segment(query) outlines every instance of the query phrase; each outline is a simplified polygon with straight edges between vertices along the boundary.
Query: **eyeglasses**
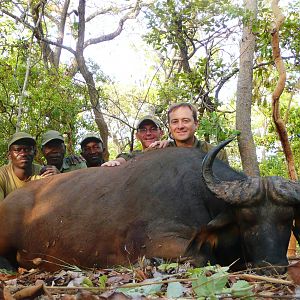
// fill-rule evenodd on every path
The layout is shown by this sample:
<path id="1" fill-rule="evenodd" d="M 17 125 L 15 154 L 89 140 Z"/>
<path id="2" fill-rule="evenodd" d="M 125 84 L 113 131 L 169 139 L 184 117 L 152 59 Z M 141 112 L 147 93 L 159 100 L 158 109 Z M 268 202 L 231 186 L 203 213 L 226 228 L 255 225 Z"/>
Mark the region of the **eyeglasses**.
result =
<path id="1" fill-rule="evenodd" d="M 144 134 L 148 132 L 149 131 L 150 133 L 154 133 L 159 131 L 159 128 L 157 127 L 152 127 L 148 129 L 146 128 L 138 128 L 138 130 L 136 130 L 140 133 L 143 133 Z"/>

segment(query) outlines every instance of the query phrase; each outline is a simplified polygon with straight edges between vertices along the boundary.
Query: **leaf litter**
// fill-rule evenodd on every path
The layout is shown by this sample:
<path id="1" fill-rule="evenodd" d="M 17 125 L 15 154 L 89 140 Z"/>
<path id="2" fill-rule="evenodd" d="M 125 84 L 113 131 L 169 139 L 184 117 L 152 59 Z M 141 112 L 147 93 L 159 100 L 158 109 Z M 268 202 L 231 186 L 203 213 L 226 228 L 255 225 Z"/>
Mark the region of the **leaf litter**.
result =
<path id="1" fill-rule="evenodd" d="M 300 299 L 300 258 L 296 258 L 294 263 L 290 264 L 287 273 L 283 275 L 261 276 L 255 274 L 256 269 L 248 269 L 242 272 L 229 272 L 229 267 L 211 266 L 200 268 L 194 268 L 188 263 L 165 263 L 157 264 L 143 258 L 136 265 L 129 267 L 120 266 L 109 269 L 84 269 L 76 268 L 71 270 L 66 268 L 56 272 L 47 272 L 36 269 L 27 270 L 19 268 L 17 273 L 13 273 L 0 269 L 0 299 L 5 300 L 34 299 L 41 300 L 95 300 L 156 299 L 247 299 Z"/>

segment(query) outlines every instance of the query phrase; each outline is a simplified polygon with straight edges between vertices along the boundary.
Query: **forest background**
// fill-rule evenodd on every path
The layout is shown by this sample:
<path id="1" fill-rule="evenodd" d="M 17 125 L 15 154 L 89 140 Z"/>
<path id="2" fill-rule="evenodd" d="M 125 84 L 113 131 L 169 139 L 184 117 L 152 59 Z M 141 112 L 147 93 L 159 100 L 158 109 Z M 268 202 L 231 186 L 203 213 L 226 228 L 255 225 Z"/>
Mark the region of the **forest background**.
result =
<path id="1" fill-rule="evenodd" d="M 186 101 L 193 103 L 199 111 L 199 121 L 198 138 L 215 144 L 229 137 L 238 130 L 242 130 L 239 150 L 236 144 L 227 149 L 231 164 L 242 169 L 238 153 L 248 150 L 241 143 L 251 137 L 254 142 L 254 155 L 244 155 L 243 162 L 250 158 L 248 174 L 255 173 L 255 164 L 259 169 L 261 175 L 273 175 L 288 176 L 285 158 L 272 118 L 272 94 L 278 81 L 278 73 L 275 67 L 271 44 L 274 15 L 269 1 L 185 0 L 124 0 L 108 1 L 42 0 L 16 1 L 0 0 L 0 77 L 0 164 L 6 163 L 7 142 L 13 133 L 21 130 L 31 133 L 40 144 L 41 133 L 54 128 L 65 135 L 68 152 L 79 152 L 78 141 L 86 131 L 100 132 L 107 149 L 106 158 L 114 158 L 117 153 L 140 147 L 134 140 L 134 131 L 137 120 L 147 114 L 154 114 L 159 117 L 167 137 L 166 110 L 173 102 Z M 284 122 L 294 158 L 296 170 L 300 173 L 300 83 L 299 78 L 300 56 L 300 1 L 292 0 L 279 2 L 285 19 L 280 29 L 280 49 L 286 70 L 287 78 L 280 104 L 280 113 Z M 252 47 L 253 57 L 243 64 L 244 55 Z M 243 43 L 253 40 L 252 44 L 243 49 Z M 36 160 L 42 162 L 40 152 Z M 243 110 L 245 104 L 249 111 Z M 242 78 L 245 73 L 250 75 Z"/>

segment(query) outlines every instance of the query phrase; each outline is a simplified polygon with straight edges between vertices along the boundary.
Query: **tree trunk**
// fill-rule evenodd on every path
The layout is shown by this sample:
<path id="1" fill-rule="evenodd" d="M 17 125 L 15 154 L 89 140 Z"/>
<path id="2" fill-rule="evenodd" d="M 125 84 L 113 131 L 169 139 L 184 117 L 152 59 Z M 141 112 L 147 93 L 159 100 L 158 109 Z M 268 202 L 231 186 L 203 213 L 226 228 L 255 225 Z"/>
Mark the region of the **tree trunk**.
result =
<path id="1" fill-rule="evenodd" d="M 85 36 L 85 14 L 86 0 L 79 0 L 78 12 L 79 18 L 78 39 L 76 49 L 76 55 L 75 55 L 78 67 L 80 71 L 86 82 L 93 111 L 95 117 L 95 121 L 99 130 L 104 143 L 104 149 L 105 147 L 104 155 L 104 159 L 108 160 L 109 155 L 108 150 L 108 128 L 100 108 L 98 91 L 97 91 L 94 79 L 91 73 L 88 69 L 83 55 Z"/>
<path id="2" fill-rule="evenodd" d="M 244 172 L 249 176 L 259 176 L 259 170 L 255 146 L 251 129 L 251 107 L 252 103 L 253 73 L 253 63 L 255 44 L 255 37 L 252 31 L 252 21 L 250 20 L 248 24 L 244 24 L 243 34 L 240 49 L 240 69 L 238 78 L 237 89 L 236 118 L 236 129 L 240 131 L 241 133 L 238 139 L 241 158 Z M 257 16 L 257 0 L 245 0 L 244 3 L 245 8 L 249 10 L 253 13 L 252 20 L 256 20 Z"/>
<path id="3" fill-rule="evenodd" d="M 283 60 L 281 56 L 279 44 L 279 30 L 281 26 L 284 21 L 284 17 L 278 5 L 279 0 L 272 0 L 272 10 L 275 17 L 275 23 L 272 30 L 272 37 L 271 41 L 272 47 L 273 57 L 279 76 L 277 84 L 274 91 L 272 95 L 272 114 L 276 129 L 279 136 L 286 159 L 288 167 L 289 177 L 293 180 L 297 180 L 297 173 L 296 173 L 293 155 L 288 138 L 285 123 L 282 119 L 280 115 L 280 97 L 285 87 L 286 77 L 286 73 L 285 66 Z M 296 241 L 294 236 L 292 235 L 289 245 L 288 252 L 288 256 L 295 256 L 296 252 Z"/>

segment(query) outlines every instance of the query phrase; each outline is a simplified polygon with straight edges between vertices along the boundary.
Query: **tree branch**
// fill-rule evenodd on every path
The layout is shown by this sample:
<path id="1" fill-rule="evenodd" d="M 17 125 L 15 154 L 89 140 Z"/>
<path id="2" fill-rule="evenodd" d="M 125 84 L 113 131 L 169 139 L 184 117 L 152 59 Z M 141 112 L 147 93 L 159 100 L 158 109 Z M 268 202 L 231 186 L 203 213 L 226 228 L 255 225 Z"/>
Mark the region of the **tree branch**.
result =
<path id="1" fill-rule="evenodd" d="M 113 32 L 109 34 L 103 35 L 96 38 L 94 38 L 87 40 L 84 44 L 84 48 L 85 48 L 92 44 L 97 44 L 102 42 L 111 40 L 118 36 L 122 32 L 124 24 L 128 19 L 132 19 L 136 18 L 139 13 L 141 9 L 141 7 L 139 3 L 141 1 L 137 0 L 134 10 L 129 12 L 119 20 L 119 23 L 117 29 Z"/>

